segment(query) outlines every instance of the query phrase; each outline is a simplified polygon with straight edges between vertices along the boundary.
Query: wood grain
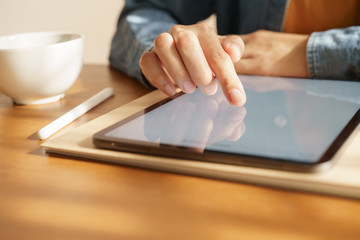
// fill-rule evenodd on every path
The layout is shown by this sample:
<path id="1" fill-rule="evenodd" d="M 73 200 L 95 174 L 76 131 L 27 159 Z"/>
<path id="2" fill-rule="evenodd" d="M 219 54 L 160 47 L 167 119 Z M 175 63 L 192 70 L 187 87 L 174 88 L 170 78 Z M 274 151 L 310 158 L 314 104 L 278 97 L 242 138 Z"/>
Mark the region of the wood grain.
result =
<path id="1" fill-rule="evenodd" d="M 103 88 L 109 86 L 114 86 L 116 95 L 92 110 L 56 134 L 64 133 L 149 92 L 135 81 L 106 66 L 86 65 L 76 83 L 67 93 L 65 99 L 53 104 L 37 106 L 24 106 L 14 105 L 5 95 L 0 95 L 0 239 L 202 239 L 360 239 L 360 202 L 355 200 L 274 189 L 244 184 L 160 172 L 57 156 L 48 156 L 40 146 L 41 142 L 34 137 L 36 131 Z"/>

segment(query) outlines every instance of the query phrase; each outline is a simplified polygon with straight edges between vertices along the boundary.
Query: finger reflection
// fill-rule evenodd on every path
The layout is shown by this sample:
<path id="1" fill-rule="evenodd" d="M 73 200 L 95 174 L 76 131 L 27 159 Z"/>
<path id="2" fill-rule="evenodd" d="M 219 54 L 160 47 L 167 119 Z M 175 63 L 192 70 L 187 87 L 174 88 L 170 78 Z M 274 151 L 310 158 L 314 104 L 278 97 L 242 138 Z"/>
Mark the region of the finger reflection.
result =
<path id="1" fill-rule="evenodd" d="M 246 115 L 246 107 L 235 107 L 230 105 L 221 91 L 217 91 L 216 95 L 208 96 L 203 94 L 197 89 L 193 94 L 185 94 L 175 99 L 160 107 L 162 109 L 156 109 L 156 114 L 149 114 L 145 115 L 145 121 L 144 125 L 145 135 L 150 141 L 158 141 L 162 144 L 168 145 L 174 145 L 188 148 L 194 151 L 202 152 L 207 146 L 226 139 L 231 141 L 235 141 L 239 140 L 245 131 L 244 119 Z"/>

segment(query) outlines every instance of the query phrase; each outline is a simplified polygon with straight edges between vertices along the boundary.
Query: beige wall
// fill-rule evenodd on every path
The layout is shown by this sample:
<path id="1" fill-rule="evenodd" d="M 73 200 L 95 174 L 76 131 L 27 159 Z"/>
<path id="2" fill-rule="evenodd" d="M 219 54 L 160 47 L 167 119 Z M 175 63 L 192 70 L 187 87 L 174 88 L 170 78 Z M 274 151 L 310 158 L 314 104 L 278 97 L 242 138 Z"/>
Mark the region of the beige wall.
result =
<path id="1" fill-rule="evenodd" d="M 124 0 L 0 0 L 0 35 L 4 35 L 24 32 L 41 31 L 67 31 L 76 32 L 84 34 L 86 43 L 85 52 L 85 63 L 92 63 L 108 64 L 107 60 L 112 36 L 115 30 L 117 19 L 123 5 Z"/>

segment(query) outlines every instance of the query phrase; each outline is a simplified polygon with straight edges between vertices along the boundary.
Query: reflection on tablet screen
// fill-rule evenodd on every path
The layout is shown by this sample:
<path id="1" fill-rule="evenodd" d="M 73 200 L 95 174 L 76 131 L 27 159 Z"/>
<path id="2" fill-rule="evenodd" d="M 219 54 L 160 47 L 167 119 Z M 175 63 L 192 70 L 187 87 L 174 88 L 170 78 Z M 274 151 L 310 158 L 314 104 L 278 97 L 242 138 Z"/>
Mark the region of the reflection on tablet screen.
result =
<path id="1" fill-rule="evenodd" d="M 194 148 L 198 150 L 225 152 L 310 163 L 318 161 L 348 123 L 358 112 L 360 105 L 360 82 L 317 80 L 240 76 L 245 88 L 247 96 L 247 102 L 244 107 L 231 107 L 220 90 L 214 96 L 206 96 L 197 89 L 194 93 L 182 95 L 167 103 L 108 132 L 106 136 L 111 137 L 149 142 L 156 142 L 160 144 Z"/>

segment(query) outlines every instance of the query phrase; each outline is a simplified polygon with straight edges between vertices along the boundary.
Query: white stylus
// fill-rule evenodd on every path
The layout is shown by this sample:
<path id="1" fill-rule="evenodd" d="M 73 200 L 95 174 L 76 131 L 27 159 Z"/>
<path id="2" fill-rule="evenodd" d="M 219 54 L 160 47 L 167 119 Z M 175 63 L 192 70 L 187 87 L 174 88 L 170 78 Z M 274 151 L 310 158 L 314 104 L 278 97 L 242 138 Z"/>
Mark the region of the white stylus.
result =
<path id="1" fill-rule="evenodd" d="M 110 87 L 104 89 L 93 96 L 74 108 L 41 129 L 37 132 L 38 137 L 41 139 L 45 139 L 47 138 L 59 130 L 90 110 L 108 98 L 113 95 L 113 93 L 114 89 Z"/>

